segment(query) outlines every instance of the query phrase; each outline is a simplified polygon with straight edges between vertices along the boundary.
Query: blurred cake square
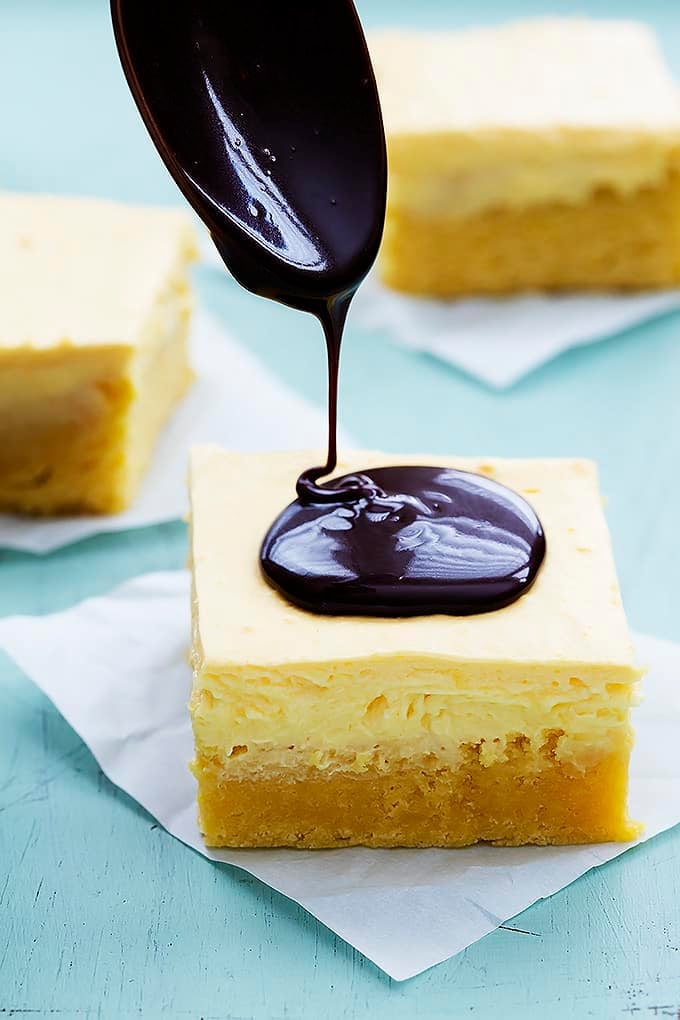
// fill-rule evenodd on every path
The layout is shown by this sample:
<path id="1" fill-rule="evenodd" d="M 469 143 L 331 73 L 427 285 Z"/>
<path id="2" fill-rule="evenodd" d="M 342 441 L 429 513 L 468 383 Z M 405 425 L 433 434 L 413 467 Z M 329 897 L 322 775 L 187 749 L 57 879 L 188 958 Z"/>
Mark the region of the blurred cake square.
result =
<path id="1" fill-rule="evenodd" d="M 380 267 L 384 282 L 398 290 L 442 296 L 536 290 L 656 288 L 675 285 L 680 279 L 680 95 L 651 29 L 635 22 L 563 18 L 545 18 L 493 27 L 450 32 L 380 31 L 369 38 L 386 127 L 389 165 L 388 211 Z"/>
<path id="2" fill-rule="evenodd" d="M 162 425 L 193 379 L 186 352 L 192 302 L 187 266 L 196 255 L 192 224 L 181 211 L 129 206 L 97 200 L 9 194 L 0 194 L 0 509 L 30 514 L 109 513 L 123 510 L 133 499 Z"/>
<path id="3" fill-rule="evenodd" d="M 627 816 L 628 765 L 632 740 L 629 713 L 639 675 L 622 606 L 594 465 L 581 460 L 487 460 L 427 458 L 428 463 L 482 473 L 514 489 L 533 504 L 545 527 L 548 552 L 532 590 L 504 610 L 468 617 L 436 615 L 402 619 L 316 615 L 295 607 L 265 582 L 259 567 L 260 543 L 273 520 L 294 495 L 295 477 L 319 456 L 312 453 L 237 454 L 202 446 L 193 451 L 190 471 L 193 581 L 193 689 L 190 705 L 195 739 L 200 825 L 207 844 L 215 846 L 460 846 L 482 841 L 505 845 L 576 843 L 632 839 L 639 829 Z M 338 475 L 389 464 L 424 463 L 424 459 L 358 452 L 338 464 Z"/>

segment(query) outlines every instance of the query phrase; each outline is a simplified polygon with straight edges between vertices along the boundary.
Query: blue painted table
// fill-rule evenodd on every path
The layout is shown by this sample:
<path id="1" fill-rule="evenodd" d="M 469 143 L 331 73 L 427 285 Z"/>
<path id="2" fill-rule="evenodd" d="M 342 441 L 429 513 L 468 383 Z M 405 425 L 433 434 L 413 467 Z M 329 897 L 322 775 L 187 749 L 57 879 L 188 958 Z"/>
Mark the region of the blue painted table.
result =
<path id="1" fill-rule="evenodd" d="M 530 909 L 513 923 L 526 933 L 500 929 L 451 961 L 403 985 L 395 984 L 296 906 L 240 872 L 210 865 L 163 833 L 144 812 L 107 782 L 74 732 L 5 657 L 0 660 L 0 1015 L 54 1015 L 65 1018 L 161 1016 L 228 1018 L 427 1018 L 477 1016 L 578 1018 L 680 1016 L 680 828 L 626 855 Z M 674 315 L 587 349 L 567 354 L 502 395 L 491 392 L 428 358 L 405 353 L 349 323 L 342 378 L 343 421 L 365 444 L 386 449 L 469 453 L 583 455 L 599 459 L 626 603 L 634 627 L 680 641 L 680 616 L 674 584 L 680 573 L 678 532 L 680 435 L 680 316 Z M 127 200 L 176 202 L 178 198 L 145 136 L 117 68 L 104 0 L 0 0 L 0 187 L 107 195 Z M 90 540 L 42 559 L 0 551 L 0 614 L 52 612 L 146 570 L 181 566 L 187 549 L 184 525 L 176 524 Z M 323 399 L 323 348 L 313 324 L 208 274 L 198 280 L 204 303 L 278 374 L 312 400 Z M 457 24 L 466 21 L 465 5 L 433 0 L 365 0 L 359 5 L 367 23 Z M 661 29 L 668 55 L 680 72 L 680 12 L 676 0 L 581 0 L 578 8 L 597 15 L 644 15 Z M 542 0 L 479 0 L 476 18 L 487 21 L 544 11 Z M 570 12 L 571 3 L 551 0 L 551 11 Z"/>

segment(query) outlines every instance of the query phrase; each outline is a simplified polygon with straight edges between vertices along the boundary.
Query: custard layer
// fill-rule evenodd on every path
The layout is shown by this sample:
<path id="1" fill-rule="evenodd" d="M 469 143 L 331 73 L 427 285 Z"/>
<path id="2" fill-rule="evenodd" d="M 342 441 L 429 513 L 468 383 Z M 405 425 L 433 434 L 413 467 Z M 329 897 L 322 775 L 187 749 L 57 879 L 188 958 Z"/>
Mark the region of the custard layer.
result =
<path id="1" fill-rule="evenodd" d="M 384 767 L 385 749 L 389 749 L 386 760 L 431 752 L 448 765 L 458 765 L 460 746 L 478 745 L 482 763 L 489 765 L 505 759 L 507 746 L 519 733 L 529 746 L 541 748 L 551 733 L 557 734 L 554 747 L 556 760 L 581 763 L 593 753 L 606 754 L 628 734 L 629 709 L 635 696 L 636 673 L 585 665 L 549 669 L 499 662 L 457 664 L 416 655 L 321 664 L 288 664 L 277 669 L 267 668 L 202 673 L 195 683 L 190 705 L 196 741 L 204 753 L 227 758 L 235 752 L 241 765 L 257 768 L 262 761 L 278 768 L 294 749 L 298 764 L 324 769 L 337 766 L 339 753 L 343 756 L 342 768 L 360 771 L 370 767 Z"/>

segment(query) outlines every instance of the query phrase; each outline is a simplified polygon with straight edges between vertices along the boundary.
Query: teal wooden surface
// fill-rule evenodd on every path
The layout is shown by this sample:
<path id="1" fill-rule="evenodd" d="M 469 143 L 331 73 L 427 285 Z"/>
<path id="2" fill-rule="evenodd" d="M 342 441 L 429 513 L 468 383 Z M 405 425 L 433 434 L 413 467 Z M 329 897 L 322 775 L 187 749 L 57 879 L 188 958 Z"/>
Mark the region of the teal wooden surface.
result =
<path id="1" fill-rule="evenodd" d="M 0 657 L 0 1015 L 92 1017 L 320 1018 L 554 1017 L 680 1017 L 680 828 L 611 863 L 529 910 L 499 930 L 454 959 L 405 984 L 395 984 L 292 903 L 241 873 L 209 864 L 168 837 L 144 812 L 103 778 L 86 748 L 50 705 L 6 658 Z M 503 394 L 494 393 L 432 360 L 394 349 L 385 339 L 350 325 L 342 370 L 342 413 L 346 426 L 368 446 L 467 453 L 587 455 L 599 459 L 626 603 L 633 627 L 680 641 L 678 520 L 680 504 L 680 316 L 674 315 L 587 349 L 567 354 Z M 178 200 L 142 131 L 116 65 L 104 0 L 0 0 L 0 187 L 108 195 L 131 200 Z M 180 523 L 90 540 L 41 559 L 0 550 L 0 614 L 53 611 L 146 570 L 181 566 L 185 557 L 186 530 Z M 324 384 L 321 343 L 313 324 L 281 308 L 258 301 L 207 270 L 197 275 L 203 301 L 282 377 L 311 399 L 321 400 Z M 432 0 L 363 0 L 359 6 L 368 23 L 454 24 L 470 20 L 469 5 Z M 580 0 L 580 11 L 645 17 L 661 29 L 668 56 L 680 72 L 680 12 L 676 0 Z M 545 11 L 539 0 L 479 2 L 478 21 Z M 550 11 L 572 11 L 572 4 L 552 0 Z"/>

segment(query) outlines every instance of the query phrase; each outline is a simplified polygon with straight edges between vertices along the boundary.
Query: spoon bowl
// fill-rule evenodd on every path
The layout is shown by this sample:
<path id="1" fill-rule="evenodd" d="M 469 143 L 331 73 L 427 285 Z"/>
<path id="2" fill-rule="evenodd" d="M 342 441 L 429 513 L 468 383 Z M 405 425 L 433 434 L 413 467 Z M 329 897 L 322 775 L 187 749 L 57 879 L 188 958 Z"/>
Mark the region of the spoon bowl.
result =
<path id="1" fill-rule="evenodd" d="M 363 33 L 352 0 L 246 0 L 177 0 L 111 0 L 114 32 L 125 75 L 152 140 L 180 189 L 210 231 L 224 261 L 238 281 L 250 290 L 312 312 L 331 297 L 352 293 L 373 264 L 380 243 L 385 213 L 386 175 L 385 141 L 376 85 Z"/>

